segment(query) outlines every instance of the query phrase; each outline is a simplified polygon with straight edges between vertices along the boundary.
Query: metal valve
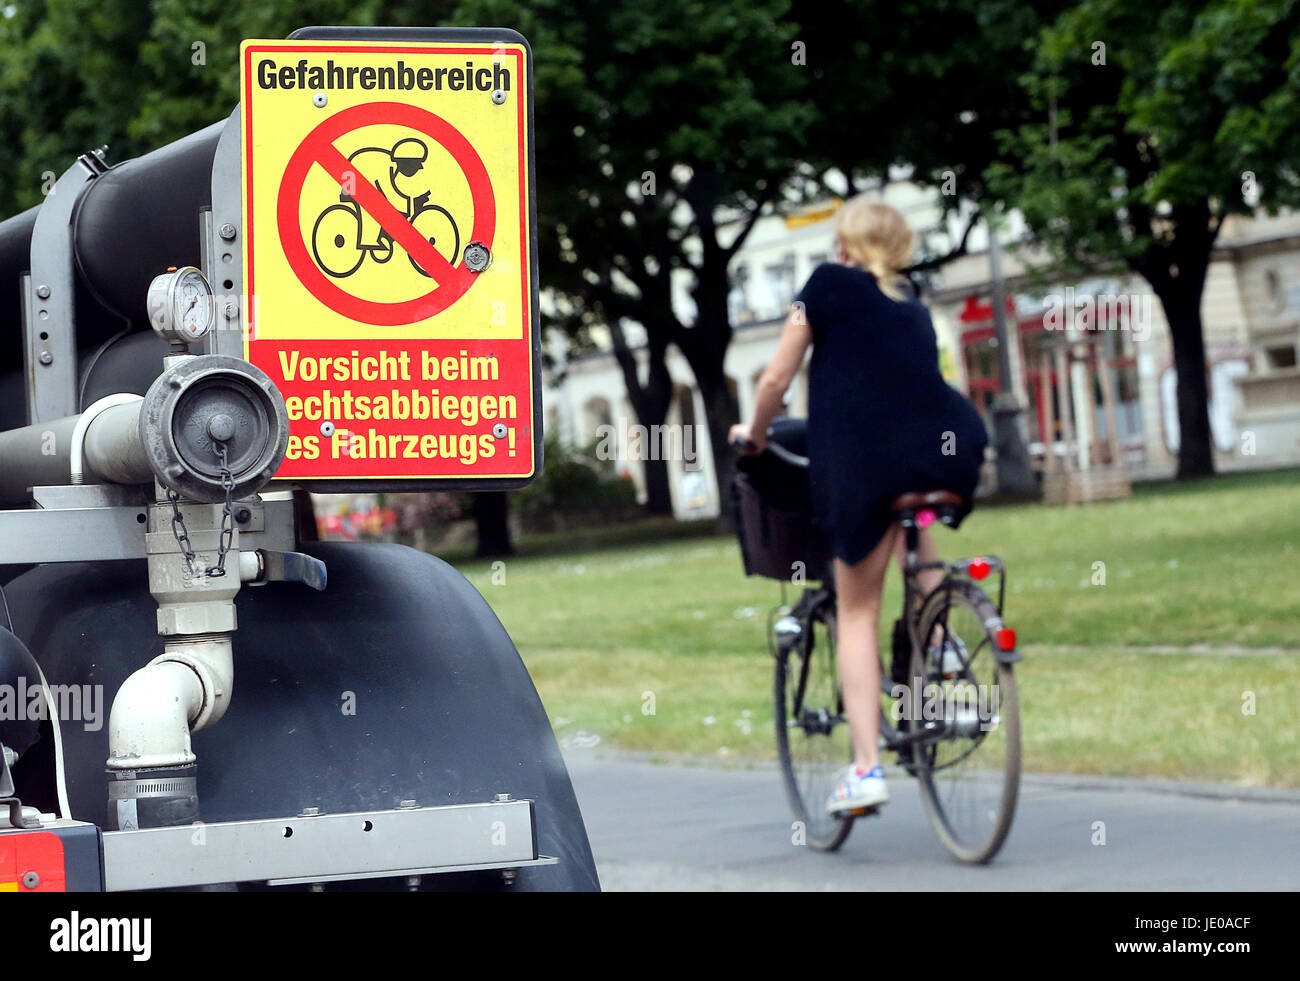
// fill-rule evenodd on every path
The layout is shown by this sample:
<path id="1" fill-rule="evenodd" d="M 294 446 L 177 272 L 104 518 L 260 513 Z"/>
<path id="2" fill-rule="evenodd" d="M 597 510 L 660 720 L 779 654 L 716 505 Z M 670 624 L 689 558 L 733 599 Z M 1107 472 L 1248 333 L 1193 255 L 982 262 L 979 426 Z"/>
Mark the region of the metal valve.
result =
<path id="1" fill-rule="evenodd" d="M 142 403 L 138 431 L 151 467 L 163 485 L 186 499 L 209 502 L 225 500 L 227 488 L 223 486 L 223 464 L 234 484 L 229 493 L 235 498 L 252 495 L 272 479 L 284 457 L 289 435 L 289 420 L 280 394 L 266 373 L 244 360 L 220 355 L 205 355 L 183 360 L 169 368 L 152 384 Z"/>

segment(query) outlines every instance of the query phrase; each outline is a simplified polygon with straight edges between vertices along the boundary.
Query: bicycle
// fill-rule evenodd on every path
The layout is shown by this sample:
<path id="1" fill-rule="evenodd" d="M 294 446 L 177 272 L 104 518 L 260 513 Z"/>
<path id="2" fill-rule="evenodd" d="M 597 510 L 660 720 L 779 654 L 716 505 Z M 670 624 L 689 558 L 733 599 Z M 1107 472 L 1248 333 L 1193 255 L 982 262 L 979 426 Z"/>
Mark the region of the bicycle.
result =
<path id="1" fill-rule="evenodd" d="M 953 525 L 964 501 L 950 490 L 905 494 L 892 503 L 905 537 L 903 611 L 894 625 L 889 671 L 881 661 L 881 743 L 919 783 L 928 818 L 946 849 L 962 863 L 985 864 L 997 854 L 1009 833 L 1018 795 L 1020 772 L 1020 718 L 1013 664 L 1019 660 L 1015 632 L 1002 623 L 1007 571 L 998 557 L 984 556 L 950 562 L 921 562 L 918 556 L 919 530 L 935 522 Z M 768 619 L 768 643 L 774 659 L 774 726 L 784 786 L 796 819 L 803 824 L 806 843 L 817 851 L 834 851 L 845 842 L 856 819 L 877 813 L 877 807 L 832 816 L 824 803 L 852 756 L 835 655 L 835 593 L 826 568 L 792 606 L 775 607 Z M 753 554 L 776 541 L 816 537 L 809 516 L 794 509 L 754 519 L 751 495 L 748 533 L 739 498 L 737 515 L 745 567 L 769 576 L 783 565 L 788 580 L 790 549 L 783 556 Z M 770 439 L 769 452 L 791 467 L 807 471 L 807 458 Z M 941 568 L 945 577 L 931 593 L 923 594 L 917 576 Z M 996 572 L 999 580 L 996 604 L 977 583 Z M 815 573 L 826 566 L 825 558 L 803 550 L 804 567 Z M 744 493 L 742 476 L 737 478 L 738 493 Z"/>
<path id="2" fill-rule="evenodd" d="M 380 232 L 375 243 L 361 242 L 363 227 L 360 205 L 349 195 L 343 192 L 339 202 L 326 207 L 316 219 L 312 233 L 312 254 L 320 268 L 333 278 L 346 278 L 356 273 L 368 254 L 377 265 L 391 260 L 394 250 L 394 241 L 387 232 Z M 417 206 L 409 220 L 418 233 L 440 252 L 453 267 L 460 255 L 460 234 L 458 226 L 447 210 L 439 205 L 417 202 Z M 427 277 L 431 275 L 416 262 L 415 257 L 407 256 L 417 273 Z"/>

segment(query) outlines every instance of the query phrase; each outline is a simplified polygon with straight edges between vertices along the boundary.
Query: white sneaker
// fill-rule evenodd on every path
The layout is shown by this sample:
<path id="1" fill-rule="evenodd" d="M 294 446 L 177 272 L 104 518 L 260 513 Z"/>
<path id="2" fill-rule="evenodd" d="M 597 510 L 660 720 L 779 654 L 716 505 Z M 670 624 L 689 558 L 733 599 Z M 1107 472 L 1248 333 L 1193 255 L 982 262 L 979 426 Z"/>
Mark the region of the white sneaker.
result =
<path id="1" fill-rule="evenodd" d="M 940 672 L 943 676 L 948 677 L 963 674 L 969 662 L 969 655 L 965 646 L 960 638 L 950 634 L 943 643 L 942 655 L 940 659 L 939 644 L 931 645 L 929 651 L 931 662 L 941 664 Z"/>
<path id="2" fill-rule="evenodd" d="M 846 811 L 877 806 L 886 803 L 889 799 L 883 767 L 876 765 L 868 771 L 863 771 L 854 764 L 848 770 L 835 789 L 829 796 L 826 803 L 827 812 L 832 815 Z"/>

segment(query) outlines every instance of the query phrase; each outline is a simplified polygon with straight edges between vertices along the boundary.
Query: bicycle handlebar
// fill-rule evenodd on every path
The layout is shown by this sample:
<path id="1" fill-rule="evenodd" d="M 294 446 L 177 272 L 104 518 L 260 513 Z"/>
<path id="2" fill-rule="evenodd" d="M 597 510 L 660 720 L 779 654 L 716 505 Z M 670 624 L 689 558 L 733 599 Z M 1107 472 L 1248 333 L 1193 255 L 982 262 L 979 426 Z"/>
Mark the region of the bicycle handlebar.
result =
<path id="1" fill-rule="evenodd" d="M 795 453 L 775 442 L 769 441 L 766 447 L 766 451 L 771 453 L 779 459 L 793 466 L 805 469 L 809 467 L 809 458 Z M 747 438 L 738 438 L 732 441 L 732 447 L 740 452 L 748 453 L 754 449 L 755 444 Z M 773 430 L 769 429 L 769 436 Z"/>

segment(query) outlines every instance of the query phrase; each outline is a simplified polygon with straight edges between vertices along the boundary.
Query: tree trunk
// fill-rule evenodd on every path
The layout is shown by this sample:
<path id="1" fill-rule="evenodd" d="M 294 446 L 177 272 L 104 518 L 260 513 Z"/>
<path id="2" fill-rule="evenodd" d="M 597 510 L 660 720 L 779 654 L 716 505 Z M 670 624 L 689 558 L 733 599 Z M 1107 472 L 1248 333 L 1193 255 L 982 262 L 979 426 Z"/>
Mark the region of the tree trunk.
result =
<path id="1" fill-rule="evenodd" d="M 731 487 L 734 471 L 735 454 L 726 442 L 730 427 L 739 421 L 738 403 L 726 382 L 726 376 L 719 361 L 714 371 L 704 368 L 696 373 L 704 407 L 712 452 L 719 507 L 719 522 L 729 530 L 733 522 L 733 504 L 731 496 Z"/>
<path id="2" fill-rule="evenodd" d="M 472 512 L 476 523 L 477 535 L 476 557 L 490 558 L 514 555 L 510 534 L 507 492 L 480 492 L 472 495 Z"/>
<path id="3" fill-rule="evenodd" d="M 734 454 L 726 442 L 730 427 L 739 421 L 739 406 L 728 384 L 724 364 L 731 337 L 731 327 L 727 302 L 728 285 L 726 261 L 720 258 L 713 262 L 705 262 L 699 271 L 694 296 L 697 307 L 697 318 L 694 327 L 679 334 L 678 343 L 695 376 L 704 407 L 713 457 L 721 523 L 730 529 L 732 522 L 731 482 L 733 474 Z"/>
<path id="4" fill-rule="evenodd" d="M 648 352 L 651 360 L 646 385 L 638 385 L 634 376 L 630 379 L 625 371 L 625 385 L 639 424 L 650 432 L 652 426 L 664 426 L 672 399 L 673 385 L 664 360 L 664 351 L 652 349 Z M 655 451 L 656 447 L 643 440 L 641 446 L 644 457 L 642 461 L 646 495 L 646 512 L 652 515 L 671 515 L 673 511 L 669 481 L 668 462 Z"/>
<path id="5" fill-rule="evenodd" d="M 667 461 L 663 459 L 646 459 L 644 463 L 644 474 L 646 497 L 645 507 L 648 514 L 662 516 L 672 515 L 673 511 Z"/>
<path id="6" fill-rule="evenodd" d="M 615 357 L 624 379 L 626 392 L 636 414 L 638 423 L 650 431 L 652 426 L 663 426 L 673 398 L 673 382 L 666 364 L 667 328 L 654 329 L 653 325 L 646 325 L 649 341 L 645 349 L 648 360 L 646 382 L 641 384 L 636 356 L 628 346 L 620 323 L 610 323 Z M 673 514 L 667 462 L 652 451 L 643 460 L 647 512 L 652 515 L 669 515 Z M 647 449 L 643 440 L 642 449 Z"/>
<path id="7" fill-rule="evenodd" d="M 312 498 L 309 492 L 302 490 L 293 490 L 295 535 L 298 542 L 314 542 L 319 540 L 319 532 L 317 519 Z"/>
<path id="8" fill-rule="evenodd" d="M 1178 479 L 1212 476 L 1215 472 L 1212 437 L 1208 413 L 1209 391 L 1203 328 L 1200 310 L 1200 290 L 1189 284 L 1180 290 L 1178 281 L 1174 280 L 1170 288 L 1159 294 L 1169 326 L 1174 354 L 1174 363 L 1177 374 L 1177 400 L 1180 440 L 1177 473 Z"/>

